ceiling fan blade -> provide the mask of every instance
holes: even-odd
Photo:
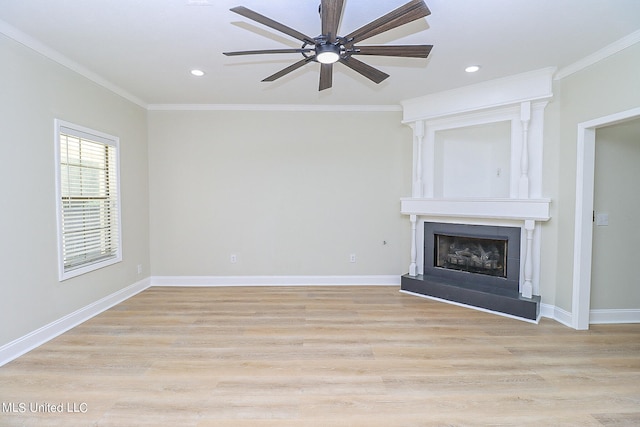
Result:
[[[366,77],[377,84],[381,83],[384,80],[389,77],[389,75],[354,58],[349,56],[344,57],[339,60],[342,64],[347,66],[357,72]]]
[[[333,44],[336,40],[339,25],[343,12],[344,0],[322,0],[321,5],[322,34],[328,37],[328,42]]]
[[[332,87],[332,78],[333,64],[320,64],[321,66],[319,86],[319,91],[321,91]]]
[[[314,39],[287,26],[247,8],[242,6],[238,6],[230,9],[232,11],[240,15],[257,22],[281,32],[308,44],[313,44],[315,43]]]
[[[224,55],[229,56],[249,55],[258,54],[271,54],[294,53],[309,53],[314,51],[314,49],[295,49],[277,49],[261,50],[243,51],[227,52],[223,52]]]
[[[385,56],[402,57],[423,58],[427,58],[433,46],[431,45],[392,45],[388,46],[353,46],[354,51],[352,55],[370,55]]]
[[[352,45],[376,35],[406,24],[421,18],[427,16],[431,13],[423,0],[413,0],[408,3],[373,21],[345,36],[349,45]]]
[[[270,82],[282,77],[291,72],[303,66],[307,63],[313,60],[313,56],[308,58],[305,58],[289,66],[270,76],[269,76],[262,80],[264,82]]]

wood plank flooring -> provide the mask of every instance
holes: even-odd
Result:
[[[0,426],[331,426],[381,426],[491,425],[512,426],[613,426],[640,425],[640,325],[595,325],[588,331],[576,331],[546,318],[536,325],[403,294],[395,287],[363,287],[151,288],[0,368]]]

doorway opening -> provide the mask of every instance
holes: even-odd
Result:
[[[589,328],[591,280],[593,238],[593,227],[595,166],[595,153],[596,129],[603,127],[626,122],[640,117],[640,107],[578,124],[577,157],[576,192],[573,274],[572,313],[572,326],[576,329],[585,330]]]

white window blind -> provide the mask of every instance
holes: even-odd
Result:
[[[56,130],[58,147],[58,196],[60,279],[63,280],[121,261],[118,156],[118,139],[114,137],[64,122],[57,121]]]

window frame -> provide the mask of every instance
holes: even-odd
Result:
[[[121,262],[122,258],[122,236],[120,176],[120,159],[119,138],[99,131],[58,119],[54,119],[55,143],[55,165],[57,232],[59,282],[75,277]],[[63,226],[63,203],[62,180],[63,159],[61,135],[63,134],[111,147],[115,150],[115,163],[112,174],[115,174],[115,206],[109,218],[115,218],[116,225],[109,225],[110,235],[116,235],[115,253],[103,259],[87,261],[72,267],[65,267],[65,253],[64,249],[65,241]]]

